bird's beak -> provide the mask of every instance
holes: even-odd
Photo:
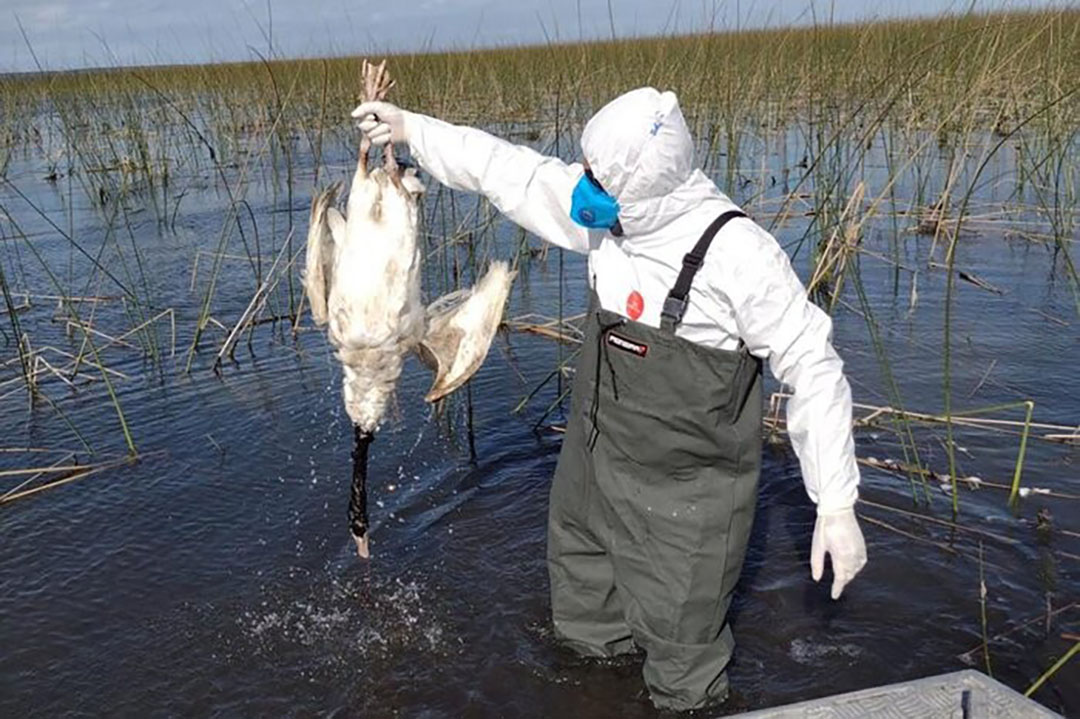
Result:
[[[370,558],[369,545],[369,539],[366,533],[363,537],[359,537],[353,536],[356,544],[359,557],[366,559]]]

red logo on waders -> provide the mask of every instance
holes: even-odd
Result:
[[[644,301],[642,296],[638,291],[634,290],[628,296],[626,303],[626,309],[627,315],[631,320],[636,320],[642,315],[644,308]]]

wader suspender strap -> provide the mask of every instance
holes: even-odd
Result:
[[[712,222],[690,252],[684,256],[682,267],[675,284],[666,297],[661,314],[661,327],[674,333],[675,328],[682,320],[688,304],[688,297],[692,282],[697,272],[703,264],[705,256],[716,234],[730,220],[748,215],[739,210],[731,210],[723,213]]]

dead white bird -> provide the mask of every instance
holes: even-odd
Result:
[[[385,147],[383,167],[368,171],[367,160],[370,144],[363,136],[344,217],[334,205],[339,188],[336,184],[320,193],[313,199],[306,252],[305,288],[315,324],[328,324],[328,336],[344,369],[344,399],[347,412],[354,425],[353,479],[349,510],[349,526],[361,557],[369,557],[366,494],[367,450],[385,413],[408,352],[415,350],[436,372],[436,380],[426,399],[437,401],[463,384],[482,364],[499,323],[513,277],[505,262],[495,262],[475,287],[446,295],[425,309],[421,301],[419,248],[417,243],[418,201],[424,189],[413,170],[400,171],[389,144]],[[383,63],[375,67],[363,62],[365,99],[381,100],[392,85]]]

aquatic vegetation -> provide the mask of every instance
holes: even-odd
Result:
[[[483,127],[547,153],[575,160],[580,131],[594,108],[632,86],[650,84],[675,90],[697,141],[699,162],[724,190],[780,239],[819,305],[836,319],[842,354],[862,370],[854,377],[860,462],[869,476],[898,484],[912,499],[906,508],[868,500],[860,510],[875,528],[980,563],[971,536],[1007,548],[1017,537],[988,527],[967,499],[980,491],[1022,531],[1038,502],[1075,502],[1066,482],[1079,433],[1071,404],[1048,388],[1017,381],[998,351],[1007,340],[994,321],[1016,328],[1040,324],[1039,341],[1075,332],[1080,313],[1076,259],[1080,174],[1080,11],[1069,9],[1004,14],[966,14],[927,19],[394,56],[391,63],[399,83],[395,100],[404,107]],[[130,420],[136,388],[226,381],[237,366],[254,371],[269,351],[322,357],[302,291],[303,239],[312,194],[349,173],[357,136],[346,114],[357,103],[360,57],[285,59],[269,54],[249,63],[104,69],[0,77],[0,390],[6,415],[27,417],[28,437],[39,431],[54,447],[44,462],[31,450],[4,452],[1,503],[57,477],[69,483],[153,448],[154,431]],[[492,258],[509,258],[519,278],[507,323],[506,361],[513,372],[522,343],[545,339],[543,372],[519,371],[514,413],[538,431],[560,427],[580,332],[579,258],[547,247],[505,221],[484,201],[429,186],[420,220],[424,281],[433,298],[475,284]],[[472,437],[473,389],[467,385],[438,415],[448,434]],[[1001,620],[992,592],[971,604],[988,666]],[[783,448],[782,395],[777,395],[764,427]],[[1045,550],[1056,561],[1076,561],[1069,544]],[[986,272],[990,252],[1002,253],[1007,271]],[[1020,278],[1045,287],[1045,292],[1017,293]],[[1032,356],[1076,349],[1064,339]],[[1038,366],[1060,366],[1062,355]]]
[[[943,272],[945,287],[939,348],[949,474],[957,478],[953,428],[965,410],[954,406],[954,308],[957,278],[992,291],[997,289],[957,263],[958,250],[985,232],[1004,232],[1053,252],[1055,273],[1068,287],[1080,316],[1073,238],[1078,203],[1080,11],[1059,10],[1005,14],[967,14],[933,19],[396,56],[399,103],[454,121],[478,123],[549,152],[574,156],[577,135],[593,107],[634,83],[676,89],[700,145],[700,162],[758,221],[786,238],[794,261],[809,261],[808,288],[828,312],[853,311],[863,317],[894,415],[889,416],[913,487],[925,468],[880,322],[864,287],[864,262],[891,265],[893,294],[907,293],[910,314],[920,306],[919,287]],[[123,348],[143,355],[162,379],[179,343],[187,346],[181,371],[196,372],[210,331],[215,370],[263,325],[295,337],[305,326],[295,239],[298,207],[356,141],[345,111],[355,103],[360,69],[358,58],[294,60],[260,56],[256,62],[29,74],[0,78],[4,152],[0,188],[0,284],[5,302],[3,339],[15,354],[0,387],[16,388],[64,413],[47,388],[51,380],[69,386],[96,367],[129,452],[137,447],[103,352]],[[425,274],[442,292],[459,288],[503,242],[508,228],[488,204],[437,188],[425,201]],[[190,297],[176,297],[147,269],[145,239],[135,233],[144,213],[153,216],[161,242],[184,234],[208,193],[223,198],[223,213],[209,222],[216,241],[192,247]],[[67,365],[58,368],[41,355],[56,344],[32,295],[54,295],[68,327],[83,338]],[[510,325],[518,330],[564,335],[564,254],[558,249],[558,301],[554,317]],[[549,251],[515,228],[514,268],[527,276],[532,264],[547,265]],[[559,343],[557,369],[525,395],[521,408],[553,379],[557,393],[544,418],[565,399],[568,364]],[[40,252],[38,236],[59,238],[66,251]],[[887,232],[886,252],[866,246],[866,235]],[[97,216],[92,228],[75,223],[77,205]],[[1022,436],[1013,485],[1018,488],[1027,438]],[[930,241],[913,263],[910,242]],[[262,197],[281,212],[256,211]],[[50,196],[67,208],[60,213],[47,204]],[[84,302],[92,293],[118,299]],[[196,316],[185,309],[198,296]]]

